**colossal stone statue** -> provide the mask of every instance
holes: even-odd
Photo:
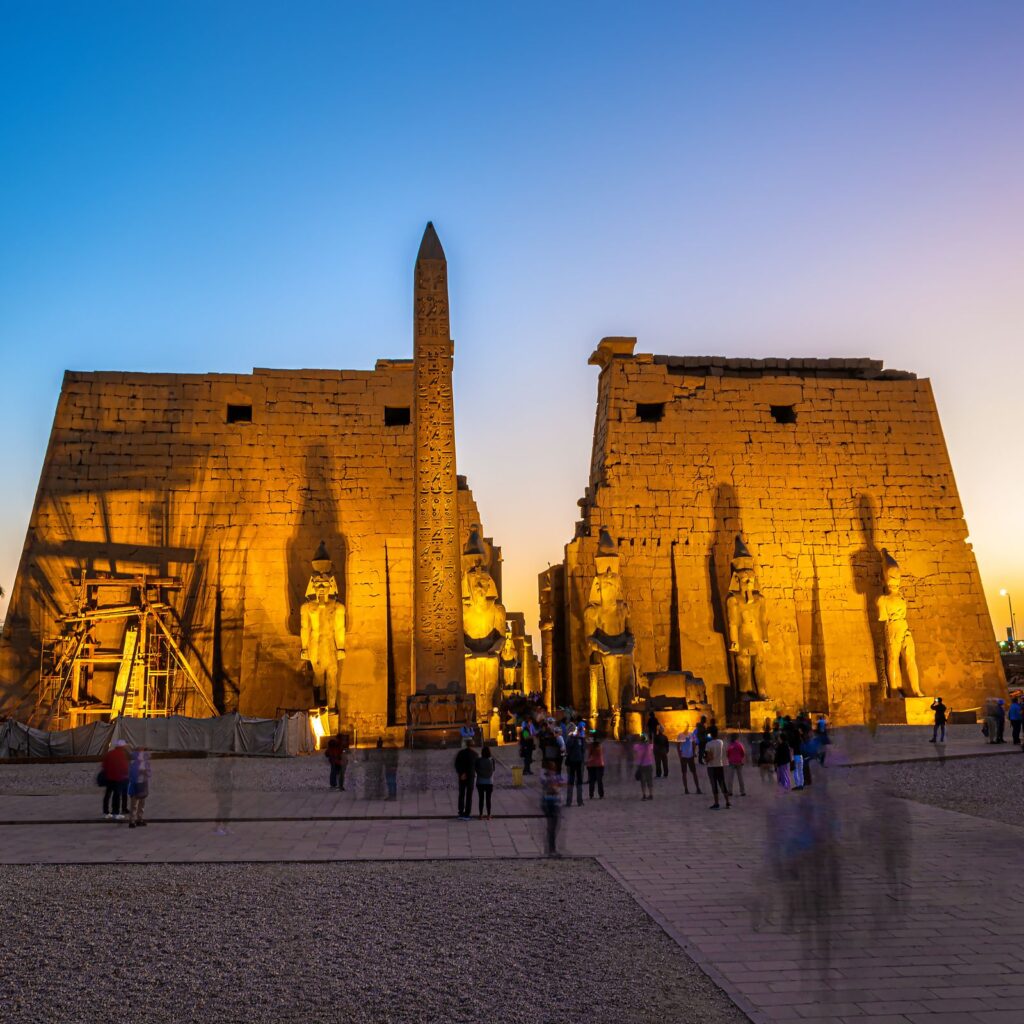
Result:
[[[733,657],[738,688],[741,694],[748,694],[755,699],[767,699],[766,685],[765,654],[768,648],[766,602],[757,587],[753,559],[741,535],[736,535],[730,586],[726,603],[729,637],[729,650]]]
[[[462,554],[462,597],[466,679],[467,691],[475,695],[479,715],[489,714],[489,710],[499,698],[498,689],[499,657],[505,638],[506,612],[499,600],[496,586],[490,572],[490,550],[479,534],[479,526],[474,526]]]
[[[331,560],[322,540],[312,561],[313,572],[310,578],[300,613],[301,633],[301,659],[310,663],[314,677],[314,686],[326,689],[326,705],[331,711],[341,712],[338,685],[339,663],[345,656],[345,607],[338,599],[338,589]]]
[[[915,646],[907,621],[907,603],[900,590],[901,577],[898,562],[884,547],[882,553],[885,591],[877,600],[878,621],[884,624],[885,636],[887,696],[921,697]],[[907,685],[904,689],[901,673],[901,662],[905,675]]]
[[[510,626],[507,626],[499,660],[500,664],[502,689],[503,694],[517,690],[517,671],[520,664],[513,635]]]
[[[596,725],[599,700],[598,694],[601,689],[612,717],[612,733],[617,736],[621,712],[624,681],[631,685],[633,676],[632,655],[636,642],[630,626],[628,605],[624,598],[617,546],[605,529],[601,529],[596,557],[596,574],[592,583],[588,602],[583,613],[585,634],[591,650],[589,713],[591,724]]]

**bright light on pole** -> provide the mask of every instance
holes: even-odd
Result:
[[[1017,633],[1011,595],[1005,587],[1000,590],[1000,596],[1007,597],[1010,619],[1011,637],[1013,642],[1013,646],[1016,647],[1017,637]]]

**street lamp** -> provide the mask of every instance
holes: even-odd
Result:
[[[1016,647],[1017,635],[1016,627],[1011,595],[1007,589],[1004,588],[1000,590],[1000,596],[1007,597],[1010,619],[1011,635],[1014,647]]]

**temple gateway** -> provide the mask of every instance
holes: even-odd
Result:
[[[561,563],[540,574],[542,663],[538,666],[522,613],[506,610],[502,597],[502,559],[456,461],[447,266],[439,238],[428,224],[414,268],[413,359],[380,359],[372,371],[255,369],[250,375],[66,372],[0,648],[0,713],[54,729],[134,716],[241,714],[267,717],[323,707],[329,729],[347,731],[355,742],[432,740],[463,728],[497,729],[495,709],[523,696],[576,709],[613,734],[635,731],[650,709],[670,717],[709,711],[740,725],[777,709],[826,711],[839,723],[918,720],[938,692],[954,710],[976,708],[1006,685],[929,383],[867,359],[751,360],[638,354],[633,338],[604,338],[590,360],[600,368],[594,442],[581,516]]]

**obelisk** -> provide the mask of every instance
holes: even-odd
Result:
[[[456,462],[452,374],[453,348],[450,329],[446,257],[432,223],[427,223],[415,265],[414,304],[414,386],[413,415],[415,444],[414,577],[414,616],[413,675],[416,693],[451,689],[464,694],[465,679]]]

